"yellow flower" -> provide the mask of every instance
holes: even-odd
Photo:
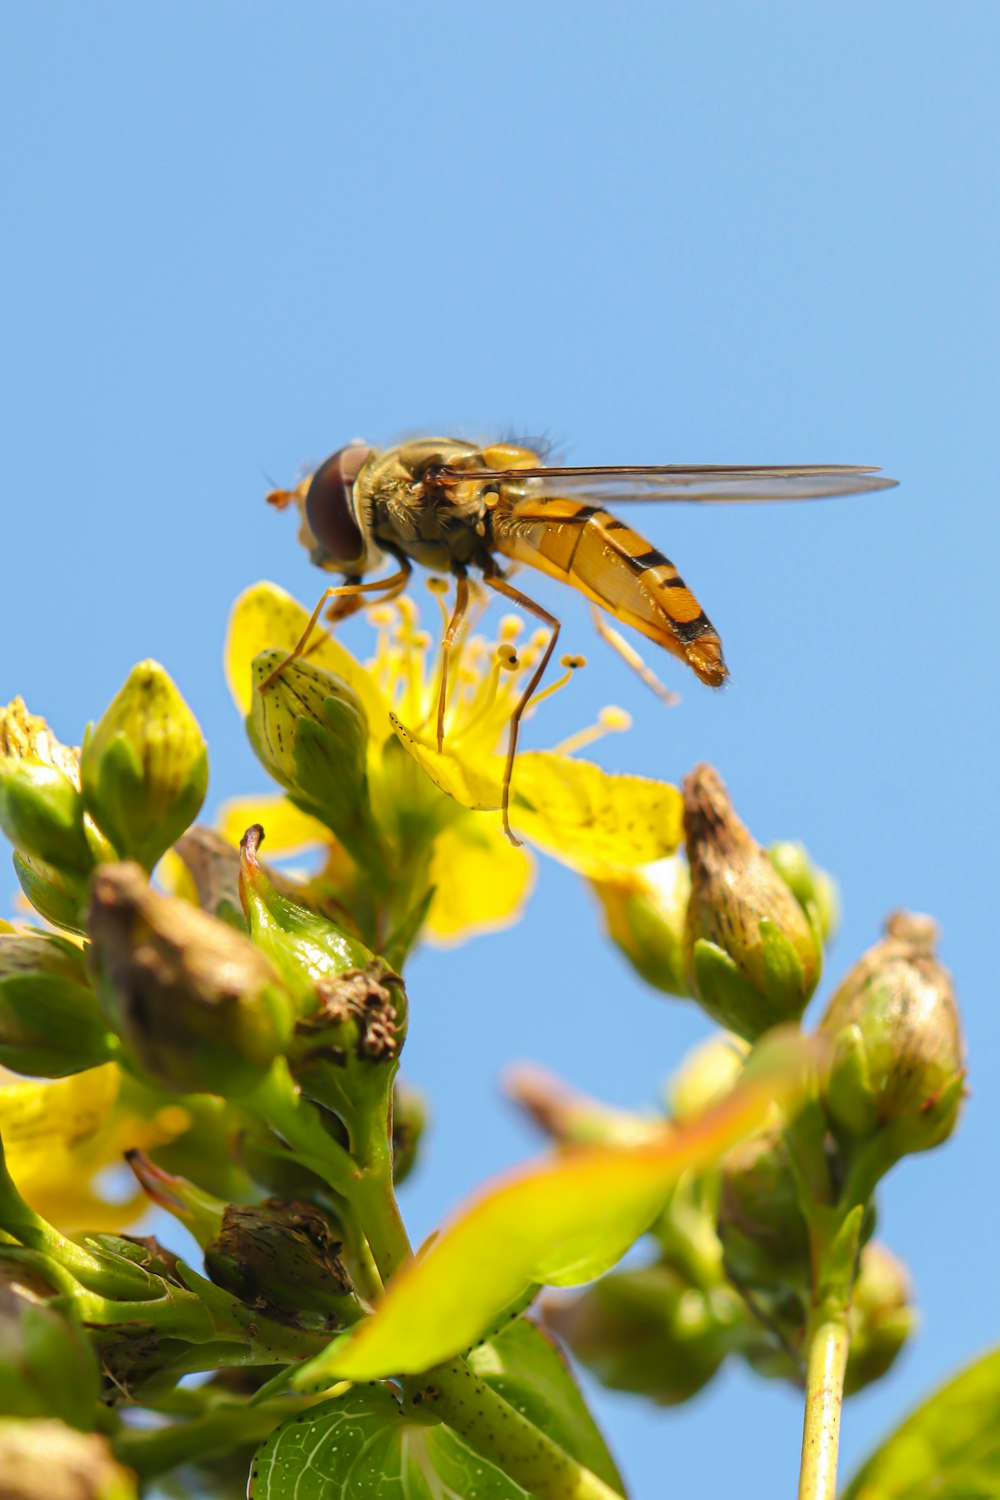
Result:
[[[127,1148],[150,1149],[181,1134],[191,1122],[188,1112],[179,1105],[165,1104],[153,1095],[145,1102],[125,1081],[116,1064],[110,1063],[62,1079],[51,1081],[26,1080],[0,1069],[0,1134],[12,1179],[31,1207],[64,1232],[115,1230],[137,1218],[148,1204],[142,1191],[136,1191],[124,1202],[108,1203],[100,1194],[97,1178],[105,1169],[119,1164]]]
[[[437,749],[436,722],[441,663],[409,597],[392,606],[376,605],[368,612],[377,632],[374,657],[363,665],[332,637],[318,632],[307,652],[306,662],[337,677],[367,721],[366,788],[375,822],[390,852],[389,870],[397,868],[408,840],[422,840],[427,853],[426,890],[432,892],[422,928],[434,942],[451,942],[516,921],[533,883],[533,860],[504,837],[499,814],[504,744],[512,712],[545,643],[543,632],[518,645],[522,622],[510,615],[502,619],[496,640],[467,632],[452,651],[442,750]],[[570,754],[607,731],[627,727],[627,716],[610,709],[598,727],[580,734],[559,751],[520,753],[513,777],[512,817],[518,831],[548,853],[593,878],[661,858],[676,849],[681,833],[681,801],[675,787],[638,777],[615,776]],[[232,612],[226,654],[227,676],[235,701],[245,715],[254,709],[253,662],[263,652],[291,652],[308,619],[307,610],[274,585],[260,582],[239,597]],[[314,884],[341,891],[349,913],[357,910],[357,890],[348,893],[350,859],[325,825],[284,798],[249,798],[225,806],[222,829],[234,841],[252,821],[264,824],[270,854],[292,853],[318,844],[327,850],[327,865]],[[567,680],[580,660],[564,658],[565,676],[535,696],[528,713]],[[440,597],[440,581],[431,580],[432,591]]]

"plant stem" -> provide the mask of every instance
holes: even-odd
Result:
[[[806,1394],[798,1500],[835,1500],[843,1387],[849,1347],[846,1308],[827,1304],[814,1309],[807,1326],[807,1353]]]
[[[232,1405],[219,1406],[189,1419],[151,1430],[123,1429],[113,1442],[116,1456],[134,1468],[144,1481],[181,1464],[200,1461],[232,1452],[237,1447],[261,1442],[280,1424],[308,1404],[308,1399],[285,1398],[252,1408]]]
[[[618,1493],[594,1473],[577,1462],[542,1431],[483,1382],[463,1360],[457,1360],[407,1382],[407,1388],[419,1384],[411,1400],[433,1402],[435,1411],[478,1452],[517,1482],[537,1500],[622,1500]]]

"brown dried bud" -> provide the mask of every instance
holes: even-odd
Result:
[[[757,844],[734,811],[720,777],[710,766],[700,765],[684,783],[684,822],[691,883],[685,938],[685,955],[690,986],[705,1010],[724,1026],[752,1041],[775,1025],[799,1018],[818,981],[821,967],[820,943],[811,922],[762,847]]]
[[[167,1088],[181,1092],[242,1093],[259,1082],[288,1041],[293,1020],[292,1002],[267,958],[247,938],[183,900],[162,896],[149,887],[144,870],[135,863],[102,866],[94,877],[90,915],[91,961],[105,1013],[149,1076]]]
[[[304,1313],[320,1313],[336,1327],[356,1316],[351,1279],[340,1257],[341,1244],[333,1238],[329,1222],[321,1211],[309,1204],[272,1199],[259,1205],[227,1205],[218,1238],[205,1249],[205,1267],[211,1279],[243,1300],[277,1318],[294,1319]]]

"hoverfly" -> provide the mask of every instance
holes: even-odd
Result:
[[[458,440],[430,437],[379,450],[358,442],[336,451],[293,491],[274,491],[266,498],[280,509],[296,501],[303,517],[300,536],[317,566],[343,575],[343,584],[325,590],[294,653],[261,685],[264,691],[285,666],[304,651],[325,605],[334,598],[328,618],[342,620],[369,602],[390,600],[404,591],[414,563],[457,578],[455,604],[443,640],[437,720],[437,749],[442,749],[450,653],[470,604],[469,569],[478,570],[485,585],[535,616],[550,630],[549,640],[511,716],[502,792],[503,824],[515,844],[509,821],[509,794],[520,721],[545,672],[559,638],[560,620],[510,583],[497,557],[525,564],[573,586],[599,608],[684,660],[704,683],[719,688],[728,676],[718,633],[670,560],[628,525],[602,508],[601,502],[798,500],[881,490],[896,483],[865,466],[622,466],[604,467],[548,466],[534,450],[505,443],[482,447]],[[620,636],[606,627],[602,632],[648,680],[656,681]],[[384,567],[387,556],[396,561],[396,571],[373,582],[362,578]]]

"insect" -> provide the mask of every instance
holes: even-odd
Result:
[[[457,578],[455,604],[443,638],[437,721],[438,750],[443,744],[449,658],[470,603],[469,569],[477,570],[486,586],[536,616],[550,631],[549,639],[511,717],[502,789],[503,824],[510,840],[509,795],[520,721],[545,672],[559,638],[560,620],[509,581],[499,559],[525,564],[571,585],[601,609],[683,660],[708,685],[719,688],[728,676],[719,635],[671,561],[627,524],[602,508],[601,502],[797,500],[880,490],[896,483],[873,468],[858,466],[794,466],[790,467],[676,466],[573,467],[546,465],[537,451],[505,443],[482,447],[452,439],[428,437],[379,450],[357,442],[334,453],[294,490],[273,490],[267,500],[281,509],[296,502],[302,514],[301,538],[317,566],[342,574],[345,582],[325,590],[296,649],[261,686],[264,691],[290,661],[302,654],[325,606],[334,599],[328,618],[342,620],[369,602],[391,600],[405,589],[414,563]],[[624,640],[606,626],[601,632],[649,680],[656,681]],[[390,559],[396,570],[376,580],[362,581]]]

